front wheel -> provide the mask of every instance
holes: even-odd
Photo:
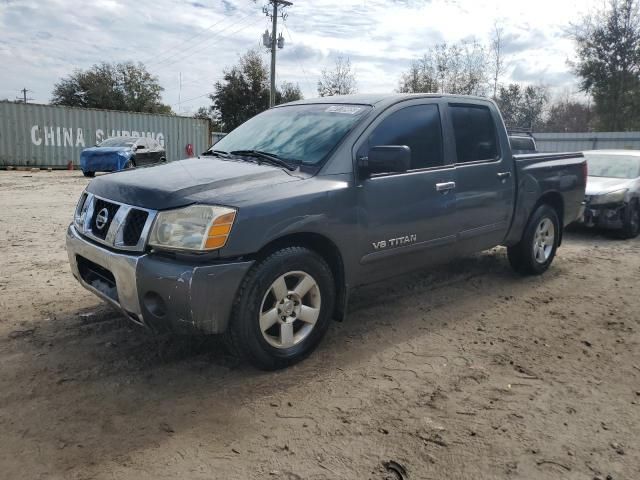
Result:
[[[511,265],[517,272],[530,275],[536,275],[545,272],[551,264],[555,256],[559,242],[560,234],[560,223],[556,210],[548,205],[541,205],[535,211],[530,218],[519,243],[508,248],[508,258]]]
[[[82,172],[85,177],[92,178],[95,176],[95,172],[91,171],[84,171]]]
[[[335,288],[332,273],[326,262],[317,253],[302,247],[288,247],[274,253],[258,263],[251,269],[238,291],[225,340],[231,351],[260,369],[273,370],[286,367],[303,359],[311,353],[320,342],[329,326],[335,300]]]

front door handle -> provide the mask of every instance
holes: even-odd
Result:
[[[446,193],[450,190],[456,189],[455,188],[457,183],[453,182],[445,182],[443,183],[437,183],[436,186],[436,191]]]
[[[511,172],[509,171],[505,172],[501,172],[497,173],[497,177],[501,180],[504,180],[511,177]]]

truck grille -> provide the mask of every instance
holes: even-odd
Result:
[[[91,221],[91,230],[95,236],[101,239],[105,239],[110,226],[120,206],[116,204],[100,199],[95,199],[93,215]]]
[[[123,243],[127,246],[133,246],[137,244],[139,240],[149,215],[150,214],[146,211],[133,208],[128,214],[123,232]]]
[[[141,252],[145,250],[147,237],[156,215],[156,211],[133,206],[98,197],[86,191],[77,206],[73,224],[79,233],[97,242],[115,249]]]

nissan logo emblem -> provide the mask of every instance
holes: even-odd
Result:
[[[95,220],[95,224],[98,229],[101,230],[104,228],[107,223],[109,219],[109,212],[107,208],[104,208],[100,210],[96,216]]]

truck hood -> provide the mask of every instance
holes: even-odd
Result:
[[[268,189],[280,184],[302,180],[303,176],[297,176],[296,172],[288,172],[282,168],[264,164],[260,165],[239,160],[224,160],[213,157],[199,157],[151,167],[124,171],[99,177],[90,182],[87,191],[106,199],[150,209],[161,210],[179,207],[198,202],[237,206],[240,202],[257,189]]]
[[[597,177],[589,176],[587,179],[585,194],[590,196],[603,194],[631,187],[632,181],[633,180],[607,177]]]

